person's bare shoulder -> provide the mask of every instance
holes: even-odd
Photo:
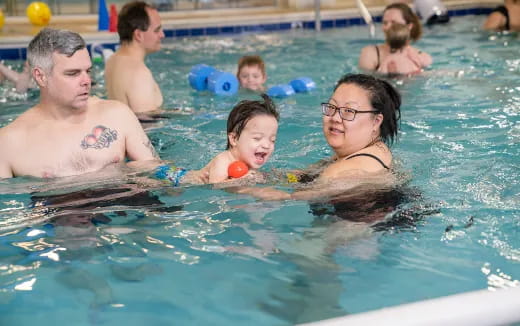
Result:
[[[377,57],[376,49],[376,45],[368,45],[370,46],[366,46],[361,50],[359,58],[358,63],[359,68],[370,71],[372,71],[376,69],[378,60]]]
[[[483,29],[488,30],[500,30],[504,28],[506,21],[506,19],[504,15],[499,12],[493,12],[487,17],[482,26]]]
[[[31,128],[36,125],[40,125],[42,117],[38,112],[37,107],[32,107],[24,112],[20,115],[12,122],[3,128],[2,129],[6,132],[10,133],[18,131],[24,132],[26,130]]]
[[[228,176],[227,170],[229,165],[233,159],[229,152],[227,150],[220,153],[213,158],[204,169],[207,169],[209,176],[209,183],[218,183],[227,180]]]
[[[5,151],[9,148],[16,150],[22,148],[25,141],[30,140],[31,134],[30,132],[36,128],[41,121],[41,118],[34,107],[19,115],[14,121],[0,129],[0,147],[2,152],[0,155],[6,155]]]
[[[151,73],[148,68],[145,64],[143,60],[131,56],[119,54],[116,51],[116,54],[112,55],[108,60],[105,66],[105,73],[107,73],[114,78],[113,79],[119,83],[130,84],[134,83],[143,77],[148,78]]]
[[[91,109],[95,111],[97,115],[107,118],[120,120],[123,119],[134,119],[135,115],[127,105],[119,101],[115,100],[111,100],[103,99],[93,96],[89,100],[89,105]]]

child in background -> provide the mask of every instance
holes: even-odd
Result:
[[[230,164],[236,161],[242,161],[249,167],[249,173],[261,167],[267,162],[274,150],[278,126],[279,115],[274,104],[267,95],[262,94],[263,101],[257,101],[245,100],[238,103],[232,110],[229,115],[227,122],[227,144],[226,151],[219,154],[209,162],[207,166],[201,169],[209,174],[209,183],[215,183],[224,182],[230,180],[228,173],[228,168]]]
[[[385,74],[412,74],[420,72],[424,68],[431,64],[431,58],[428,54],[424,56],[422,52],[415,49],[410,46],[410,30],[408,26],[403,24],[393,23],[391,27],[385,32],[386,36],[386,41],[390,47],[390,54],[382,62],[377,72]]]
[[[265,65],[263,61],[260,56],[255,55],[251,56],[244,56],[239,60],[238,65],[237,77],[239,81],[241,88],[249,89],[255,91],[264,91],[264,84],[267,78],[265,70]]]

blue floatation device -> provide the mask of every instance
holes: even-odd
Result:
[[[295,92],[294,88],[290,85],[288,84],[283,84],[281,85],[275,85],[268,89],[267,94],[271,97],[276,97],[280,98],[287,97],[294,94]]]
[[[226,72],[220,71],[206,64],[200,64],[193,66],[188,76],[188,80],[191,87],[198,91],[208,90],[218,95],[233,95],[238,91],[239,85],[238,81],[235,75]]]
[[[291,81],[290,84],[297,93],[306,92],[307,92],[317,87],[315,83],[311,78],[307,77],[301,77]]]
[[[315,82],[311,78],[307,77],[301,77],[290,81],[289,84],[276,85],[268,89],[267,94],[272,97],[284,98],[293,95],[294,93],[298,93],[307,92],[315,88],[316,86]]]
[[[191,87],[198,91],[202,91],[207,90],[208,86],[208,78],[210,74],[217,70],[212,67],[205,64],[199,64],[194,66],[193,66],[188,76],[188,80]]]

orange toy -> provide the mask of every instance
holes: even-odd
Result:
[[[239,178],[247,174],[248,172],[248,168],[247,164],[241,161],[233,161],[228,167],[228,176],[232,178]]]

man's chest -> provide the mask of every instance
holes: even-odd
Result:
[[[118,131],[98,124],[90,130],[84,128],[67,132],[53,132],[43,133],[36,131],[28,135],[16,150],[18,153],[12,163],[12,169],[15,175],[30,175],[38,177],[57,177],[81,174],[98,170],[112,163],[123,162],[125,153],[123,137]]]

